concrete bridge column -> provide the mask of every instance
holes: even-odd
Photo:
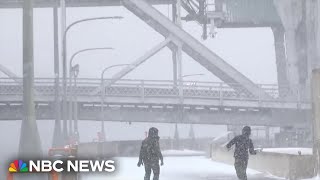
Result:
[[[307,83],[308,83],[307,87],[310,87],[312,75],[312,70],[315,68],[319,68],[320,66],[320,53],[319,48],[320,48],[319,44],[320,40],[320,30],[319,23],[320,25],[319,12],[319,8],[320,4],[319,1],[310,0],[306,0],[306,26],[307,44],[306,49],[307,47],[308,65],[308,79]]]
[[[20,135],[19,154],[19,159],[37,159],[42,158],[43,154],[42,153],[41,143],[35,116],[34,90],[34,57],[33,53],[34,49],[33,42],[33,0],[25,0],[23,3],[23,116]],[[48,179],[37,173],[30,174],[26,173],[17,173],[15,179],[20,180],[43,180]]]
[[[38,131],[35,114],[34,91],[34,71],[33,38],[33,0],[25,0],[23,4],[23,118],[21,128],[19,150],[19,158],[37,158],[42,157],[42,152],[40,138]]]
[[[304,1],[298,0],[274,0],[275,5],[282,22],[285,32],[286,51],[287,59],[287,75],[290,89],[293,96],[296,96],[298,91],[300,90],[301,85],[305,85],[306,78],[304,74],[307,60],[301,57],[305,57],[305,54],[303,44],[305,40],[304,35],[304,28],[302,23],[304,18],[304,14],[303,8],[305,10]]]
[[[287,70],[288,72],[287,61],[286,53],[285,40],[285,31],[283,26],[282,25],[280,26],[275,26],[271,28],[273,32],[274,36],[275,53],[276,57],[277,73],[277,78],[278,82],[279,90],[280,97],[284,97],[287,95],[289,82],[288,77]]]
[[[54,34],[54,66],[55,86],[55,103],[54,101],[55,116],[54,133],[53,138],[52,147],[63,147],[64,143],[62,132],[61,125],[60,100],[59,93],[60,95],[59,89],[60,85],[59,80],[59,49],[58,30],[58,10],[55,6],[53,9],[53,14]]]

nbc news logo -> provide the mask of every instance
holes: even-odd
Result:
[[[10,164],[9,169],[8,168],[9,173],[27,173],[38,172],[47,173],[53,171],[60,173],[61,172],[108,172],[110,173],[115,171],[115,162],[112,160],[64,160],[66,161],[58,160],[53,160],[55,161],[47,160],[37,160],[35,161],[31,160],[27,163],[26,163],[21,160],[15,160]]]
[[[13,161],[10,165],[9,170],[10,173],[15,173],[19,172],[23,173],[28,172],[28,168],[26,163],[25,163],[21,160],[17,160]]]

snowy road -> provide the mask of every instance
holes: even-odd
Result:
[[[161,169],[160,179],[163,180],[237,180],[233,166],[228,165],[220,163],[214,162],[204,157],[165,157],[165,165]],[[116,173],[111,175],[105,176],[101,175],[91,175],[87,174],[80,179],[82,180],[106,180],[104,179],[113,180],[142,180],[144,175],[144,167],[139,168],[136,166],[137,158],[118,158],[118,168]],[[267,177],[261,173],[253,170],[248,170],[248,174],[249,180],[265,180],[278,179],[276,178]]]

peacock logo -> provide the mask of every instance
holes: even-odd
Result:
[[[10,173],[15,173],[22,172],[20,173],[28,172],[28,168],[26,163],[25,163],[21,160],[17,160],[13,161],[10,165],[9,170]]]

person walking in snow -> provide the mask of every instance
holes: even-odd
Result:
[[[154,175],[152,180],[159,180],[160,170],[159,160],[160,162],[161,160],[161,167],[164,163],[163,162],[163,157],[160,148],[159,142],[158,129],[154,127],[153,127],[149,129],[148,137],[144,140],[143,140],[140,151],[139,160],[138,164],[136,165],[139,167],[142,165],[146,166],[145,167],[145,173],[144,180],[150,180],[151,172],[152,171]]]
[[[235,162],[234,164],[236,172],[238,179],[243,180],[247,180],[247,176],[246,172],[248,163],[249,156],[249,152],[252,155],[256,155],[257,151],[255,150],[251,139],[249,138],[251,134],[251,129],[249,126],[245,126],[242,130],[242,135],[237,136],[232,139],[226,146],[229,151],[234,144],[235,146],[235,150],[234,154]]]

